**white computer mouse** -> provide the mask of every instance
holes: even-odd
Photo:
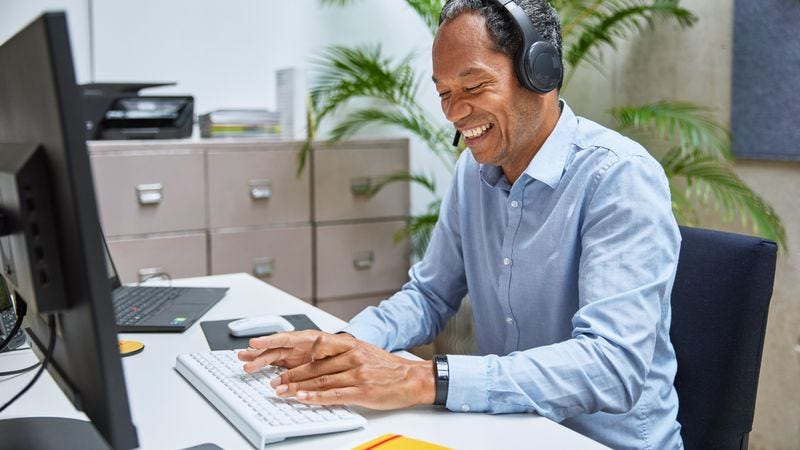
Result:
[[[237,337],[262,335],[271,333],[293,331],[295,328],[290,322],[280,315],[268,314],[270,315],[264,315],[249,317],[233,321],[228,323],[230,334]]]

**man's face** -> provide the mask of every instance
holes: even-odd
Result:
[[[464,136],[466,144],[478,162],[503,167],[508,176],[509,171],[521,173],[527,165],[536,149],[536,136],[541,131],[543,120],[539,118],[544,96],[538,95],[522,87],[517,80],[512,59],[503,53],[494,50],[484,17],[476,12],[469,11],[441,24],[434,41],[432,54],[433,68],[433,79],[440,96],[442,109],[446,116]]]

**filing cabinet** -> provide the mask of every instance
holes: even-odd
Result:
[[[402,229],[406,223],[399,221],[383,222],[347,224],[320,226],[316,228],[317,255],[316,260],[317,286],[317,298],[321,300],[337,298],[358,296],[395,290],[400,288],[406,280],[408,267],[408,249],[405,243],[395,243],[394,234]]]
[[[299,178],[296,174],[295,165],[300,143],[278,143],[267,148],[257,146],[233,149],[216,146],[208,148],[208,176],[209,228],[252,226],[288,223],[308,223],[310,219],[310,188],[308,171],[303,171]]]
[[[371,198],[367,194],[370,188],[385,178],[401,171],[408,172],[408,156],[407,143],[403,141],[356,141],[340,143],[332,146],[320,145],[316,147],[313,155],[314,161],[314,184],[315,188],[314,205],[315,221],[323,223],[345,220],[368,220],[407,217],[409,209],[409,189],[407,183],[392,183],[380,190],[378,194]]]
[[[99,212],[105,235],[113,236],[158,233],[180,230],[203,230],[205,226],[205,192],[204,155],[200,151],[188,149],[183,150],[169,147],[153,149],[141,146],[133,146],[127,151],[101,151],[93,153],[92,162]]]
[[[394,234],[405,225],[409,214],[409,184],[395,182],[370,199],[366,191],[386,177],[408,169],[408,141],[404,139],[349,141],[331,145],[315,142],[307,167],[298,177],[295,163],[303,141],[231,140],[140,141],[93,141],[89,145],[101,222],[122,282],[136,282],[151,277],[167,276],[174,278],[238,272],[248,273],[347,320],[367,305],[374,305],[400,288],[407,279],[409,252],[407,241],[395,242]]]
[[[276,286],[300,298],[310,302],[313,298],[312,279],[312,226],[250,230],[238,231],[212,231],[210,237],[211,274],[245,272]]]
[[[395,290],[384,293],[358,297],[352,297],[340,299],[318,299],[316,306],[323,310],[344,320],[348,321],[354,317],[364,309],[369,306],[376,306],[382,301],[388,298],[397,291]]]
[[[345,319],[349,319],[366,306],[375,305],[402,287],[406,280],[409,266],[409,247],[407,241],[396,242],[394,236],[407,223],[409,211],[409,189],[407,183],[389,183],[374,196],[366,195],[374,186],[396,173],[408,171],[408,145],[406,140],[386,140],[382,141],[349,141],[330,146],[317,144],[313,153],[313,176],[314,184],[313,209],[315,241],[316,306]]]
[[[142,282],[152,278],[178,278],[202,275],[206,273],[206,258],[207,250],[205,233],[187,233],[185,234],[150,236],[141,238],[108,238],[108,247],[120,278],[124,282]]]

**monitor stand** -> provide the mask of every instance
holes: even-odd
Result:
[[[0,450],[35,449],[75,449],[79,448],[83,450],[109,450],[110,448],[91,423],[83,420],[54,417],[25,417],[0,420]]]

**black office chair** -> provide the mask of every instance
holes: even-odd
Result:
[[[686,449],[746,449],[753,420],[761,357],[775,272],[777,247],[775,243],[761,238],[695,228],[681,227],[682,242],[677,272],[672,294],[672,322],[670,335],[677,356],[678,368],[674,384],[680,401],[678,416]]]

